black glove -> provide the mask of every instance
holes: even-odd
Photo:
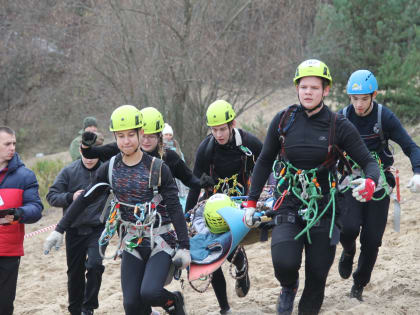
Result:
[[[82,135],[82,144],[86,146],[90,147],[94,145],[97,139],[97,134],[93,132],[88,131],[84,131]]]
[[[200,178],[200,184],[201,188],[207,188],[211,187],[211,188],[215,186],[216,184],[213,178],[205,173],[204,172]]]
[[[14,215],[14,219],[13,219],[14,221],[18,221],[23,217],[24,211],[20,208],[16,208],[15,211]]]
[[[6,209],[0,210],[0,218],[4,218],[7,215],[14,215],[14,217],[13,221],[16,221],[20,219],[23,215],[23,210],[19,208],[8,208],[10,209]]]
[[[6,209],[0,210],[0,218],[4,218],[7,215],[15,215],[16,209],[18,208],[8,208],[10,209]]]

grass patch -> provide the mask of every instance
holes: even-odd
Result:
[[[34,172],[37,178],[39,186],[39,194],[43,203],[45,208],[49,208],[46,198],[49,188],[53,183],[56,177],[60,171],[65,165],[64,161],[58,160],[40,160],[35,163],[31,168]]]

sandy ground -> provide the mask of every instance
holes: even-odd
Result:
[[[352,280],[343,280],[338,276],[337,268],[341,247],[337,249],[336,259],[328,277],[325,298],[321,312],[323,314],[419,314],[420,298],[420,276],[418,271],[420,256],[420,234],[417,224],[420,220],[419,202],[420,194],[413,194],[404,187],[412,174],[409,161],[401,152],[396,155],[396,166],[401,170],[402,220],[400,233],[396,233],[392,227],[393,206],[390,210],[389,220],[378,259],[370,283],[365,289],[363,303],[347,297],[352,284]],[[64,248],[53,252],[46,256],[42,254],[42,244],[50,232],[48,231],[33,236],[25,240],[25,254],[21,262],[15,306],[15,314],[47,315],[54,314],[67,314],[66,265]],[[280,286],[274,277],[271,262],[269,242],[250,245],[245,248],[250,262],[251,289],[246,298],[237,298],[234,289],[235,280],[230,277],[227,264],[223,266],[228,283],[228,292],[233,314],[275,314],[275,305]],[[100,296],[100,307],[94,314],[124,314],[119,276],[120,261],[107,260]],[[217,301],[211,288],[201,294],[192,290],[187,281],[183,282],[183,289],[180,281],[174,281],[168,288],[172,290],[183,290],[189,314],[218,314]],[[38,223],[27,226],[27,233],[51,226],[57,222],[62,214],[60,209],[51,208],[44,211],[44,216]],[[302,288],[302,284],[295,302],[295,314]],[[304,269],[302,265],[300,279],[304,280]],[[184,271],[183,280],[187,276]],[[162,309],[156,308],[162,313]]]

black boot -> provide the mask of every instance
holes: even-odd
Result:
[[[363,298],[362,295],[364,287],[360,285],[356,284],[354,284],[351,289],[350,296],[350,298],[355,298],[361,302],[363,302]]]
[[[171,306],[165,306],[164,308],[167,313],[171,315],[185,315],[187,314],[185,309],[184,300],[182,293],[178,291],[173,292],[174,296],[175,294],[175,299]]]
[[[348,279],[352,273],[353,261],[355,254],[355,250],[352,252],[348,253],[343,250],[339,263],[338,268],[340,276],[344,279]]]
[[[277,301],[276,307],[277,313],[277,315],[288,315],[292,314],[294,301],[297,291],[299,284],[299,280],[297,280],[295,284],[291,287],[282,287],[282,289]]]

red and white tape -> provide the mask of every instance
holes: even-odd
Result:
[[[33,232],[25,234],[24,238],[27,239],[25,238],[30,238],[34,236],[45,232],[51,230],[56,229],[54,228],[58,225],[56,224],[49,226]]]

